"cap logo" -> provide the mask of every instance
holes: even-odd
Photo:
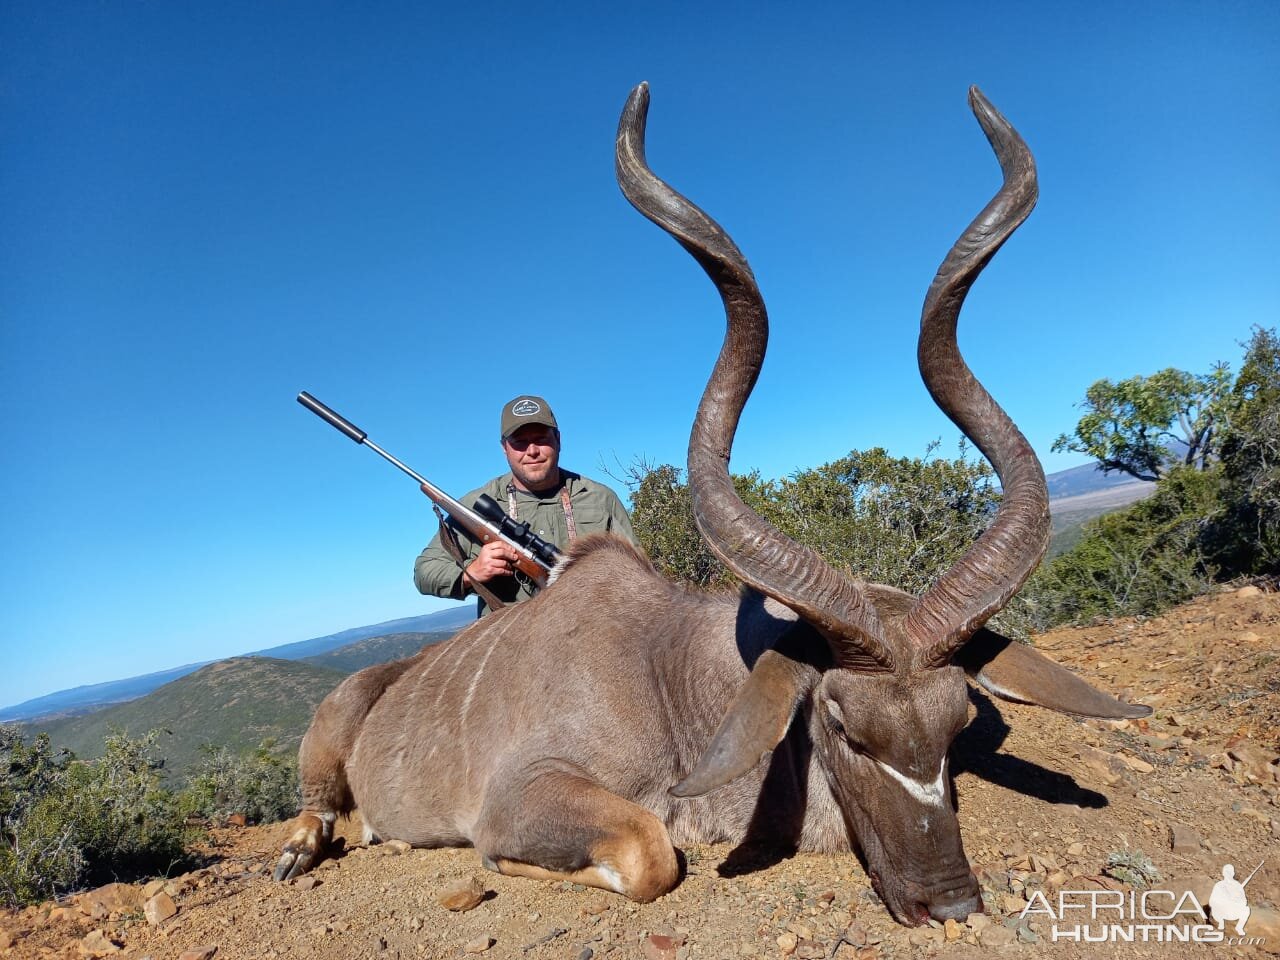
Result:
[[[518,401],[512,406],[511,411],[512,415],[520,417],[525,417],[534,415],[540,412],[542,408],[536,401],[526,398]]]

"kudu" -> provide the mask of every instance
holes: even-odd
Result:
[[[693,425],[687,471],[698,527],[710,548],[746,586],[740,593],[695,591],[666,581],[626,542],[602,535],[575,542],[549,588],[527,603],[506,609],[408,660],[366,669],[345,680],[320,706],[300,750],[304,809],[275,871],[279,880],[309,869],[330,839],[335,816],[359,808],[370,837],[401,839],[418,846],[475,845],[487,866],[509,875],[572,880],[647,901],[672,889],[680,877],[674,844],[775,840],[809,852],[861,850],[874,886],[897,920],[908,924],[964,916],[982,907],[962,846],[947,767],[948,747],[967,721],[966,673],[995,696],[1089,718],[1139,717],[1151,711],[1106,696],[1034,650],[981,628],[1024,583],[1046,550],[1049,522],[1044,474],[1028,442],[967,368],[957,349],[956,322],[965,294],[986,263],[1031,210],[1037,191],[1033,159],[1020,137],[975,87],[969,101],[1000,162],[1005,183],[948,254],[926,296],[919,342],[920,371],[936,403],[993,463],[1003,486],[1002,503],[987,532],[921,597],[849,578],[754,514],[735,494],[727,469],[731,442],[765,354],[767,323],[762,297],[744,258],[720,226],[649,171],[643,154],[648,87],[633,90],[618,126],[616,165],[621,188],[634,207],[677,239],[707,271],[725,302],[728,332]]]

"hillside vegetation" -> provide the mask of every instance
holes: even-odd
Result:
[[[216,662],[166,685],[144,697],[87,715],[38,725],[31,732],[46,732],[55,747],[66,747],[83,759],[102,756],[106,736],[116,730],[137,737],[153,730],[163,731],[155,747],[165,761],[164,771],[172,781],[182,778],[200,760],[202,744],[213,744],[239,752],[253,749],[265,739],[274,739],[278,752],[295,752],[317,706],[345,674],[306,663],[258,657],[242,657]]]

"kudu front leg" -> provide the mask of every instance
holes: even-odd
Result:
[[[651,812],[607,790],[577,766],[558,760],[545,760],[525,767],[512,777],[498,776],[489,785],[473,842],[488,867],[506,875],[572,882],[613,891],[641,902],[651,901],[671,890],[679,880],[679,865],[665,825]]]
[[[339,814],[349,815],[355,806],[346,775],[346,764],[362,720],[386,686],[371,668],[356,674],[344,681],[321,703],[302,742],[299,753],[299,773],[302,807],[273,874],[276,881],[292,879],[316,866],[332,840],[334,825]]]

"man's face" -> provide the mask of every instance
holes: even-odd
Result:
[[[517,487],[528,491],[539,492],[558,485],[560,479],[558,464],[560,441],[558,431],[553,428],[538,424],[530,424],[520,428],[501,443]]]

